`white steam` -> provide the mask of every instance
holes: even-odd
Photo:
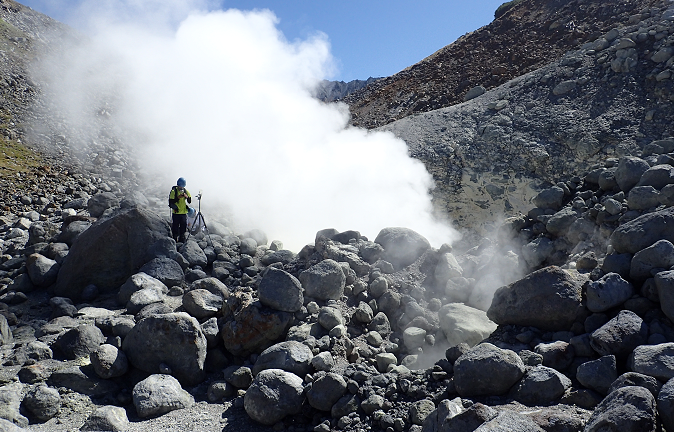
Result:
[[[237,229],[260,228],[295,251],[312,241],[317,230],[332,227],[340,230],[355,229],[373,239],[386,226],[407,226],[426,236],[434,246],[456,239],[456,232],[435,218],[429,192],[434,183],[422,163],[409,157],[406,144],[389,133],[367,131],[348,126],[348,107],[321,103],[311,96],[314,85],[334,72],[327,35],[318,34],[308,40],[288,42],[276,27],[277,19],[271,11],[226,11],[192,13],[171,30],[169,25],[135,25],[118,17],[110,23],[95,22],[97,31],[88,42],[60,57],[61,66],[51,79],[53,103],[74,127],[86,128],[90,120],[81,113],[99,113],[98,101],[102,97],[111,97],[111,122],[128,137],[133,137],[141,168],[146,177],[162,180],[166,195],[178,177],[186,177],[191,193],[203,190],[203,211],[207,219],[217,219],[228,210]],[[180,13],[161,13],[174,21]]]

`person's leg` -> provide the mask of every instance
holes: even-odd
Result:
[[[172,238],[177,241],[180,233],[179,229],[180,221],[180,215],[176,214],[172,214],[172,227],[171,225]]]
[[[187,225],[187,216],[188,215],[184,214],[182,215],[178,215],[180,216],[179,229],[179,241],[184,242],[185,240],[185,236]]]

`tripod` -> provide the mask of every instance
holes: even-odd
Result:
[[[209,242],[212,247],[212,241],[210,238],[210,232],[207,226],[203,215],[200,209],[201,205],[201,201],[202,195],[201,190],[196,197],[198,201],[198,211],[195,217],[191,227],[187,233],[187,237],[183,245],[183,249],[187,241],[191,236],[195,236],[202,227],[205,232]]]

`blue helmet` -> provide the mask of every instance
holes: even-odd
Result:
[[[195,208],[189,207],[188,213],[188,217],[193,217],[196,212]]]
[[[185,187],[186,185],[186,180],[184,178],[180,177],[177,181],[177,186],[181,187]]]

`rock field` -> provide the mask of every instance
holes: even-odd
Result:
[[[164,191],[133,175],[134,156],[102,122],[90,131],[60,130],[58,118],[46,119],[46,130],[29,130],[22,122],[44,116],[43,88],[23,74],[22,54],[51,49],[48,36],[69,34],[61,25],[10,0],[0,0],[2,55],[16,59],[2,64],[2,144],[24,141],[40,151],[14,161],[0,172],[0,431],[252,431],[325,432],[334,431],[439,432],[506,431],[539,432],[674,431],[674,151],[671,72],[674,61],[674,4],[662,2],[619,2],[613,25],[539,69],[521,69],[513,79],[488,91],[477,87],[465,103],[402,118],[382,128],[406,139],[412,155],[424,162],[436,179],[435,203],[470,231],[461,241],[434,249],[422,235],[404,227],[383,227],[374,240],[354,231],[321,230],[299,251],[290,251],[260,230],[236,232],[219,220],[209,220],[210,232],[198,232],[177,245],[170,237]],[[502,18],[522,19],[538,2],[523,0]],[[581,12],[603,10],[604,4],[576,0]]]

